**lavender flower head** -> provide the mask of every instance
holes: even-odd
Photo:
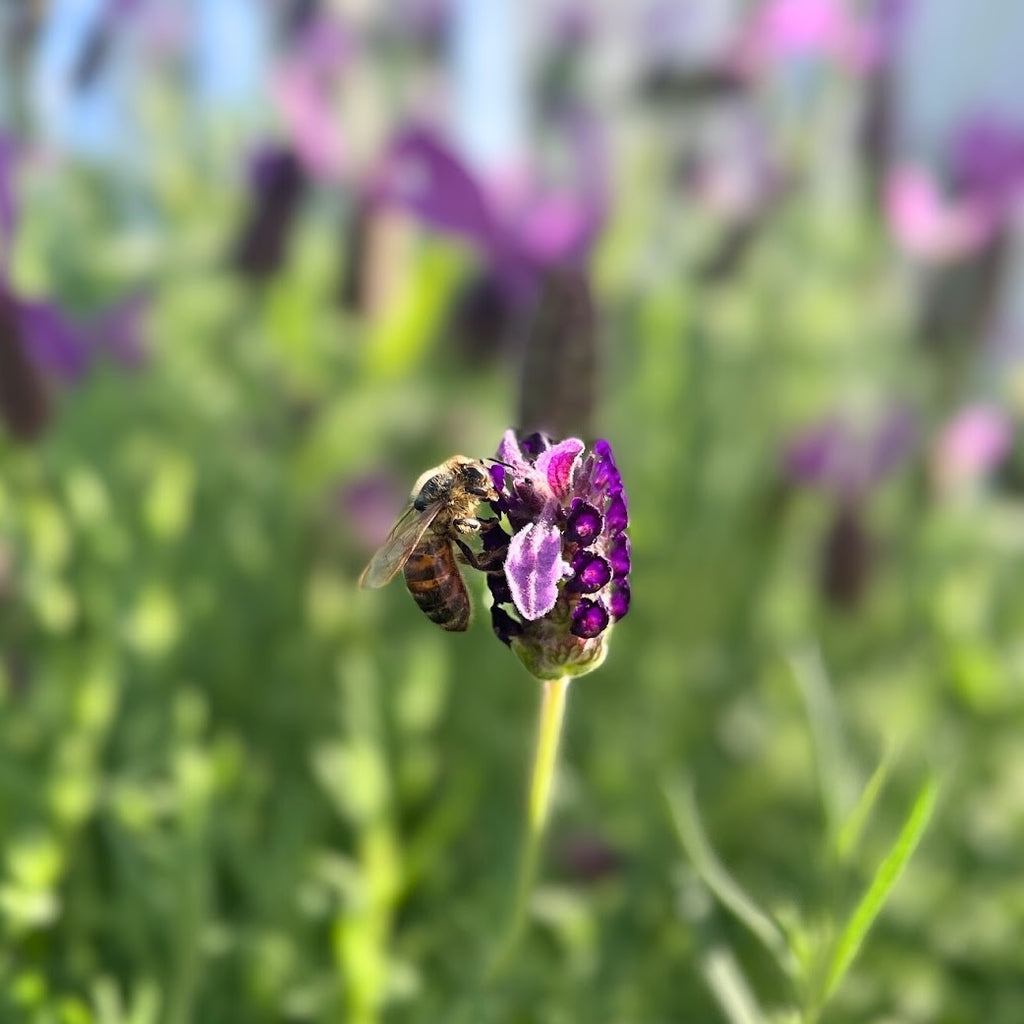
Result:
[[[576,437],[554,443],[545,435],[535,433],[520,439],[510,429],[503,437],[491,473],[500,498],[493,505],[495,512],[507,518],[511,536],[496,519],[482,533],[486,563],[498,566],[487,573],[492,600],[492,624],[498,638],[510,646],[531,673],[541,680],[580,675],[599,667],[606,654],[605,638],[612,624],[623,617],[629,609],[630,550],[626,498],[609,442],[598,439],[590,450]]]

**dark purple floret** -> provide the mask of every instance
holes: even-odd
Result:
[[[604,520],[600,512],[590,503],[580,498],[574,498],[565,531],[566,538],[582,545],[586,546],[599,536],[604,525]],[[617,528],[621,530],[625,524],[624,513],[622,525]]]
[[[602,605],[588,598],[583,598],[572,612],[572,620],[571,631],[575,636],[585,639],[597,638],[606,628],[609,624],[609,615]]]
[[[491,609],[492,627],[498,638],[506,645],[510,645],[512,640],[523,633],[523,625],[495,602]]]
[[[628,537],[624,534],[620,534],[615,537],[608,551],[608,556],[615,578],[620,579],[624,578],[628,575],[631,563],[630,556],[630,546]]]
[[[550,442],[540,433],[534,432],[521,439],[519,443],[521,448],[524,453],[535,458],[550,446]]]
[[[612,588],[610,603],[610,611],[613,622],[621,619],[628,611],[630,600],[630,590],[629,583],[623,579],[615,582]]]
[[[574,574],[573,586],[585,593],[592,593],[601,589],[610,582],[612,575],[612,569],[608,561],[601,556],[585,549],[580,549],[571,562]]]
[[[613,535],[620,533],[626,528],[628,521],[627,507],[624,499],[624,495],[621,492],[612,499],[606,514],[606,519],[609,532]]]

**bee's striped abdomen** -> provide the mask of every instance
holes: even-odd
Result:
[[[455,558],[450,540],[429,531],[404,564],[404,574],[407,587],[421,610],[434,622],[449,631],[465,631],[471,618],[469,597]]]

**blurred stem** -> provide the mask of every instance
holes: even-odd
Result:
[[[529,901],[535,881],[541,848],[549,815],[553,782],[567,699],[570,677],[566,676],[559,679],[545,681],[538,723],[537,738],[530,786],[526,834],[520,860],[519,873],[512,911],[503,939],[499,944],[487,970],[487,979],[493,981],[503,972],[516,948],[525,926]]]

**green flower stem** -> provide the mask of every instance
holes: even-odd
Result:
[[[538,843],[544,832],[550,808],[550,800],[560,738],[563,724],[570,677],[566,676],[558,679],[545,681],[538,728],[537,742],[530,791],[528,825],[530,839],[534,844]]]
[[[512,913],[503,939],[499,945],[487,971],[488,979],[492,981],[504,970],[521,937],[526,922],[529,899],[533,889],[542,845],[550,810],[552,787],[571,676],[565,676],[554,680],[545,680],[538,724],[537,739],[530,787],[526,831]]]

